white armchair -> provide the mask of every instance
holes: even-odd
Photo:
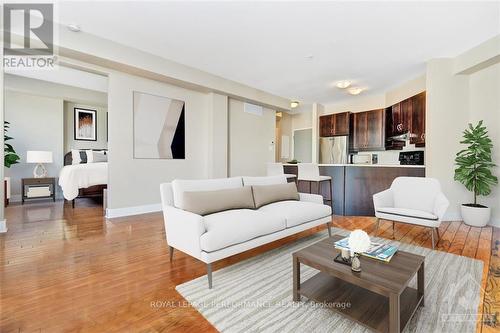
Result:
[[[449,205],[449,202],[441,190],[440,184],[438,180],[433,178],[411,177],[398,177],[393,182],[390,188],[386,190],[373,195],[373,200],[377,222],[375,233],[377,235],[380,219],[393,221],[393,233],[394,231],[394,221],[399,222],[429,227],[431,232],[432,247],[434,248],[435,244],[434,239],[434,228],[437,232],[438,242],[440,237],[438,229]]]

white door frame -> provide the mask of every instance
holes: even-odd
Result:
[[[305,130],[312,130],[312,125],[311,127],[307,127],[292,129],[292,140],[291,147],[292,155],[292,159],[295,159],[294,142],[295,133],[296,131]],[[314,161],[314,153],[312,150],[311,155],[311,161]],[[313,135],[311,132],[311,141],[313,136]]]

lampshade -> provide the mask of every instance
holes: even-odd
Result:
[[[27,163],[51,163],[53,162],[53,158],[52,153],[51,151],[27,151]]]

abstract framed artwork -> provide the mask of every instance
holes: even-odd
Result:
[[[134,158],[139,159],[185,159],[185,102],[181,100],[139,92],[133,92],[133,108]]]
[[[82,141],[97,141],[97,110],[87,109],[74,107],[74,139]]]

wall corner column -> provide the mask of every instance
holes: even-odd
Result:
[[[214,92],[208,94],[209,102],[209,111],[208,142],[208,178],[223,178],[228,177],[228,139],[229,141],[228,130],[229,125],[228,120],[228,97]]]

